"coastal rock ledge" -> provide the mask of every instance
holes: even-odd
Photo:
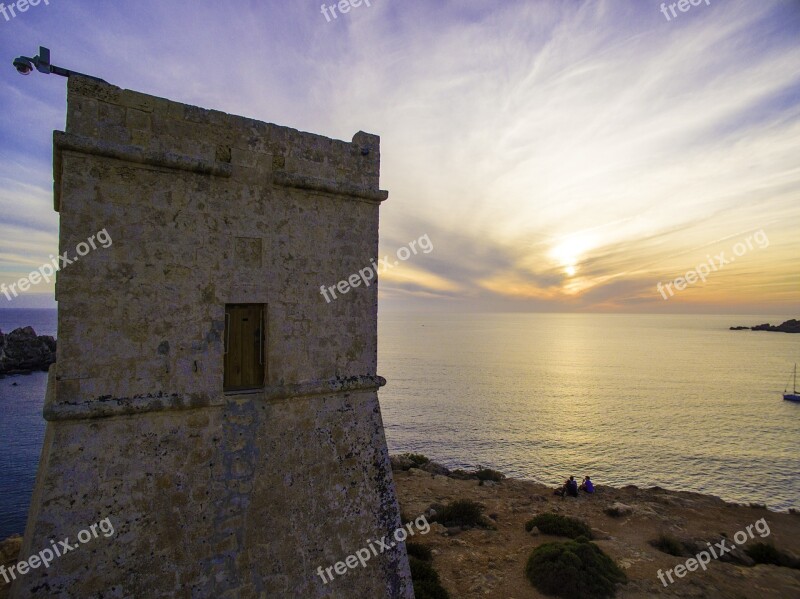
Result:
[[[409,522],[425,514],[431,525],[426,534],[420,529],[410,541],[426,547],[432,557],[430,562],[451,599],[546,599],[524,576],[531,552],[545,544],[563,542],[574,532],[527,526],[535,516],[575,518],[589,528],[593,542],[621,568],[629,581],[615,586],[616,599],[688,598],[701,599],[800,599],[800,511],[774,512],[759,504],[729,503],[715,496],[655,487],[643,488],[629,485],[619,488],[608,486],[597,476],[594,494],[581,493],[578,498],[554,496],[554,488],[535,482],[506,477],[494,482],[487,476],[496,472],[483,467],[456,477],[432,473],[435,462],[415,453],[393,458],[393,471],[401,512]],[[481,506],[484,524],[457,527],[437,520],[441,514],[460,514],[463,519],[473,501]],[[724,542],[726,553],[710,560],[706,567],[698,568],[695,556],[712,545],[718,548]],[[597,597],[601,595],[575,593],[572,597]],[[664,573],[670,570],[673,583]]]
[[[34,371],[46,371],[56,360],[56,340],[51,336],[38,336],[32,327],[16,328],[10,334],[4,334],[0,330],[0,377],[17,374],[28,374]]]
[[[791,333],[800,333],[800,320],[790,319],[779,325],[771,325],[768,323],[758,325],[750,327],[744,326],[733,326],[728,329],[731,330],[741,330],[764,331]]]

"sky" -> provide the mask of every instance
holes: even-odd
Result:
[[[66,79],[53,75],[19,76],[10,63],[18,55],[35,56],[40,44],[51,48],[53,64],[97,76],[121,87],[346,140],[359,130],[381,135],[381,187],[391,194],[381,208],[381,255],[390,255],[426,234],[434,250],[413,256],[380,276],[381,310],[411,310],[800,314],[800,0],[695,0],[698,5],[638,0],[371,0],[333,17],[316,0],[99,2],[95,0],[45,0],[0,23],[0,151],[0,284],[11,284],[48,261],[57,248],[58,218],[52,202],[52,131],[65,129]],[[10,301],[0,294],[0,308],[55,307],[52,284],[42,283]]]

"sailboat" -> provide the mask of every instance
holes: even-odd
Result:
[[[800,402],[800,395],[797,390],[796,386],[797,370],[797,365],[795,362],[793,377],[793,393],[787,393],[788,389],[788,382],[783,395],[784,400]]]

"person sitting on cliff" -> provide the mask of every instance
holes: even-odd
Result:
[[[575,482],[574,476],[570,476],[569,478],[560,489],[559,489],[554,493],[559,495],[563,498],[567,495],[574,497],[578,497],[578,485],[576,480]]]
[[[588,475],[583,479],[583,481],[579,488],[587,493],[594,493],[594,486]]]

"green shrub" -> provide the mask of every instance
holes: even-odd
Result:
[[[649,544],[664,553],[675,556],[684,556],[686,553],[684,546],[680,541],[666,534],[661,534],[657,539],[649,541]]]
[[[429,546],[418,543],[412,542],[407,542],[406,547],[409,557],[414,557],[423,561],[433,561],[433,555]]]
[[[450,471],[449,476],[451,478],[462,480],[478,480],[482,482],[487,481],[499,482],[506,478],[504,474],[496,470],[479,466],[478,469],[473,471],[471,470],[455,469]]]
[[[571,599],[584,599],[607,598],[615,596],[615,584],[627,582],[626,576],[613,560],[596,545],[590,542],[570,541],[546,543],[534,549],[529,558],[525,570],[525,574],[533,586],[543,593]]]
[[[485,468],[479,467],[479,469],[475,472],[475,476],[478,480],[483,481],[488,481],[499,482],[505,479],[505,475],[498,471],[489,468]]]
[[[441,585],[438,574],[431,564],[415,557],[409,556],[409,561],[414,591],[416,599],[449,599],[449,594]]]
[[[744,549],[745,553],[758,564],[764,564],[781,565],[781,553],[772,545],[764,543],[758,543]]]
[[[800,560],[794,558],[788,554],[774,547],[773,545],[760,542],[743,549],[745,553],[758,564],[768,564],[792,568],[796,569],[800,569]]]
[[[483,517],[484,505],[469,499],[461,499],[448,503],[436,516],[436,520],[447,526],[475,526],[483,524]]]
[[[482,504],[476,502],[468,499],[462,499],[453,501],[445,506],[433,516],[433,520],[447,526],[483,526],[486,524],[483,517],[483,512],[485,508]]]
[[[553,513],[547,513],[538,515],[525,523],[525,531],[530,532],[533,527],[537,527],[542,533],[555,536],[561,536],[573,539],[582,536],[589,540],[592,539],[592,535],[591,530],[587,523],[578,519]]]
[[[405,453],[400,455],[405,458],[406,458],[412,462],[412,467],[419,468],[424,465],[430,462],[429,458],[421,454]]]
[[[573,540],[578,543],[585,543],[590,541],[590,539],[582,535],[580,536],[579,536],[574,539]]]

